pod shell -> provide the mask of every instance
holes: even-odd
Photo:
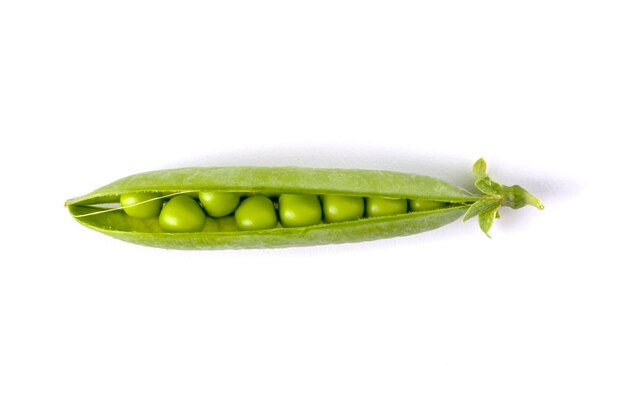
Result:
[[[91,204],[117,203],[120,195],[129,192],[146,191],[168,193],[208,190],[238,192],[250,195],[259,194],[277,196],[284,193],[335,194],[362,196],[381,196],[398,198],[423,199],[455,203],[470,203],[477,199],[445,181],[426,176],[386,171],[289,167],[202,167],[155,171],[134,175],[121,179],[81,197],[69,200],[65,203],[73,216],[104,210]],[[291,228],[276,228],[260,231],[173,233],[164,233],[158,227],[158,221],[142,221],[131,218],[120,211],[114,211],[104,214],[75,218],[81,224],[115,238],[142,245],[176,249],[223,249],[288,247],[364,241],[418,233],[437,228],[456,220],[468,209],[466,204],[423,212],[414,212],[392,216],[362,219],[355,221]]]

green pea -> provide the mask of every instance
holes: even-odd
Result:
[[[218,220],[210,217],[207,217],[202,232],[205,233],[212,233],[219,232],[219,225]]]
[[[168,202],[164,206],[159,217],[159,223],[162,229],[166,232],[198,232],[204,229],[206,219],[206,215],[198,203],[193,199],[184,195],[179,195],[174,197]]]
[[[341,195],[324,195],[322,198],[323,211],[325,220],[332,223],[355,220],[363,217],[364,207],[364,202],[362,197],[358,197]]]
[[[314,225],[321,222],[322,211],[318,197],[312,194],[280,194],[278,205],[281,224],[285,227],[298,227]]]
[[[222,232],[234,232],[238,231],[237,224],[233,215],[227,215],[229,216],[225,216],[215,219],[218,225],[219,231]]]
[[[445,207],[448,205],[444,202],[428,200],[414,199],[409,200],[409,211],[424,211],[433,210]]]
[[[199,193],[199,198],[207,214],[213,217],[220,217],[225,216],[233,212],[239,204],[240,196],[238,193],[224,192],[204,191]]]
[[[519,186],[507,186],[493,181],[487,174],[485,161],[481,159],[472,166],[476,187],[483,195],[470,194],[446,182],[428,176],[382,171],[285,167],[216,167],[184,168],[149,172],[123,178],[83,196],[66,201],[70,214],[81,224],[109,236],[134,243],[157,247],[183,249],[220,249],[281,247],[353,242],[400,236],[432,230],[462,217],[466,220],[476,216],[481,230],[488,233],[501,206],[516,208],[527,205],[543,209],[543,203]],[[204,190],[238,193],[245,189],[246,194],[257,196],[279,196],[286,194],[324,195],[322,201],[323,226],[283,227],[277,223],[277,214],[273,202],[266,197],[252,197],[240,203],[233,214],[215,218],[207,217],[199,201],[199,192]],[[186,196],[173,198],[161,210],[161,216],[145,219],[132,217],[122,210],[132,206],[123,198],[125,207],[114,207],[129,190],[154,195],[161,192],[161,199],[182,193]],[[403,215],[387,215],[407,212],[407,199],[424,200],[412,202],[411,209],[416,211]],[[367,200],[369,218],[364,218],[365,201],[363,196],[378,196]],[[191,233],[166,233],[170,231],[184,231],[195,230]]]
[[[254,196],[244,200],[239,205],[235,212],[235,218],[238,229],[246,231],[268,229],[276,227],[277,223],[277,218],[273,203],[269,198],[262,196]]]
[[[160,197],[160,193],[143,192],[135,192],[133,193],[128,193],[120,195],[120,203],[123,209],[129,216],[144,219],[150,218],[158,216],[162,206],[162,201],[157,197]]]
[[[399,199],[380,197],[368,197],[366,200],[366,211],[367,217],[375,217],[393,215],[405,213],[407,212],[407,199]]]

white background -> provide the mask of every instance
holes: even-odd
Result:
[[[592,416],[626,415],[626,289],[624,269],[624,151],[617,148],[626,137],[626,14],[621,1],[432,2],[312,1],[137,2],[7,1],[0,5],[0,99],[2,256],[0,286],[0,416]],[[148,170],[201,165],[290,165],[384,169],[433,175],[466,187],[474,159],[484,156],[496,181],[522,184],[542,199],[547,209],[504,210],[487,240],[474,222],[458,222],[426,234],[359,244],[277,250],[202,252],[168,251],[131,245],[83,228],[69,216],[63,202],[121,177]]]

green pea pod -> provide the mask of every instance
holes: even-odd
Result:
[[[474,215],[483,213],[483,198],[494,199],[492,194],[485,196],[470,194],[444,181],[426,176],[384,171],[337,169],[320,169],[289,167],[215,167],[211,168],[186,168],[149,172],[123,178],[81,197],[68,200],[66,206],[77,221],[87,227],[116,238],[133,243],[157,247],[179,249],[225,249],[289,247],[364,241],[419,233],[441,227],[459,218],[473,206]],[[130,193],[152,193],[164,199],[183,193],[195,198],[202,191],[233,192],[246,197],[261,195],[274,199],[284,194],[340,195],[364,197],[381,197],[420,200],[444,203],[432,205],[434,209],[332,223],[328,222],[302,227],[274,227],[269,229],[248,231],[232,229],[207,228],[199,232],[167,233],[160,227],[158,218],[138,218],[127,215],[118,205],[122,195]],[[528,203],[543,209],[541,202],[518,186],[508,187],[497,184],[487,178],[483,159],[476,162],[482,164],[477,181],[488,181],[501,191],[501,204],[517,208]],[[481,225],[486,234],[489,229]],[[497,210],[491,203],[490,210]]]

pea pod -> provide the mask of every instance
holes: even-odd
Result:
[[[68,200],[66,206],[77,221],[87,227],[121,240],[149,246],[178,249],[224,249],[302,246],[363,241],[414,234],[434,229],[452,222],[465,214],[464,220],[479,215],[479,225],[487,234],[501,205],[518,208],[529,204],[541,209],[544,205],[520,186],[508,187],[494,182],[486,175],[486,163],[481,158],[474,166],[477,187],[483,195],[471,194],[444,181],[426,176],[393,172],[347,169],[320,169],[289,167],[239,167],[183,168],[143,173],[123,178],[81,197]],[[330,214],[317,224],[301,223],[291,220],[285,226],[271,220],[266,229],[254,230],[234,227],[236,214],[208,221],[202,230],[173,232],[176,228],[164,230],[157,217],[147,218],[132,217],[127,207],[119,207],[120,197],[133,193],[143,193],[165,201],[164,213],[169,202],[179,195],[190,197],[200,206],[198,195],[204,192],[232,193],[241,196],[243,207],[247,198],[262,196],[277,206],[281,195],[291,194],[321,196],[341,196],[366,199],[383,198],[409,200],[414,211],[394,211],[390,215],[362,216],[350,216],[348,221],[336,221]],[[204,211],[192,209],[194,216]],[[195,223],[200,227],[206,223],[201,220]],[[288,227],[295,224],[308,224],[300,227]],[[318,199],[313,199],[319,211]],[[312,200],[300,197],[299,201]],[[138,204],[150,203],[149,199]]]

